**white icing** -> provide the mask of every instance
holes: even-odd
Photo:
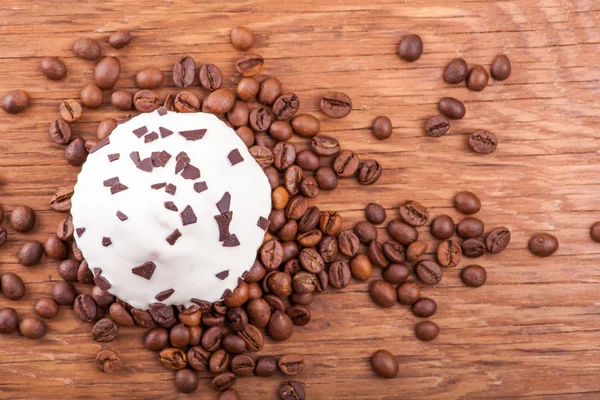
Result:
[[[266,176],[235,132],[212,114],[200,113],[168,113],[162,116],[157,111],[138,116],[118,126],[109,137],[110,143],[89,155],[79,175],[72,199],[72,212],[74,228],[86,228],[80,238],[75,234],[76,241],[91,269],[102,268],[102,274],[112,285],[109,292],[137,308],[147,309],[150,303],[158,302],[154,297],[163,290],[174,289],[174,293],[161,303],[172,305],[191,305],[190,299],[195,298],[211,302],[219,300],[226,289],[232,290],[237,286],[238,278],[253,265],[257,250],[263,242],[264,232],[257,224],[260,217],[268,218],[271,208],[271,190]],[[233,215],[229,231],[237,236],[240,246],[226,248],[219,240],[219,231],[215,216],[220,214],[216,204],[226,192],[230,192]],[[154,167],[151,173],[138,169],[130,158],[130,152],[138,151],[142,160],[163,149],[172,155],[165,167]],[[175,175],[176,156],[184,150],[194,166],[200,169],[201,177],[195,180],[184,179],[181,174]],[[161,126],[175,132],[170,136],[146,143],[131,132],[145,125],[149,132],[158,132]],[[132,269],[149,261],[155,262],[156,268],[150,280],[131,273]],[[103,181],[117,176],[128,189],[112,195],[109,187],[105,187]],[[198,218],[196,223],[183,226],[180,213],[189,204]],[[207,129],[202,139],[194,141],[186,140],[179,132],[195,129]],[[154,190],[150,186],[160,182],[173,183],[177,188],[174,196],[166,193],[165,188]],[[244,161],[232,166],[227,154],[238,149]],[[183,234],[172,246],[165,240],[176,228]],[[198,193],[194,190],[194,182],[207,182],[208,190]],[[163,204],[171,200],[178,208],[178,212],[167,210]],[[224,280],[218,279],[215,274],[229,269],[229,276]],[[123,212],[129,218],[122,222],[116,215],[117,211]],[[110,163],[107,155],[119,153],[119,159]],[[109,237],[113,243],[106,247],[102,245],[103,237]]]

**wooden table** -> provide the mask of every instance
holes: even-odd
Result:
[[[0,201],[6,211],[25,203],[35,208],[39,221],[33,234],[18,234],[8,227],[10,240],[1,250],[0,273],[17,272],[27,284],[27,296],[17,303],[0,296],[0,306],[14,307],[22,316],[31,314],[36,299],[51,292],[52,282],[60,280],[54,261],[28,268],[18,265],[15,254],[26,239],[46,240],[62,216],[50,211],[47,203],[57,187],[75,181],[77,169],[66,164],[60,147],[48,140],[47,123],[56,117],[59,100],[74,97],[92,78],[93,63],[75,58],[69,48],[81,36],[102,39],[104,53],[120,56],[123,71],[117,87],[134,90],[133,75],[144,66],[158,66],[169,76],[178,55],[192,55],[199,64],[210,62],[222,68],[229,88],[239,80],[233,65],[238,54],[229,43],[230,28],[244,24],[258,34],[255,50],[267,59],[262,76],[276,76],[301,98],[302,112],[314,112],[322,120],[322,132],[334,136],[362,158],[377,158],[386,169],[375,187],[361,187],[353,180],[342,180],[337,191],[320,196],[318,206],[342,212],[348,227],[363,217],[363,207],[372,200],[385,206],[390,219],[398,217],[397,206],[406,199],[416,199],[428,207],[432,216],[445,213],[460,220],[450,201],[457,190],[473,190],[484,202],[480,215],[487,227],[508,226],[514,239],[505,252],[476,261],[488,269],[488,283],[480,289],[465,288],[458,279],[460,268],[445,271],[443,282],[422,292],[438,301],[438,312],[432,319],[441,326],[441,335],[432,343],[420,343],[412,334],[417,318],[401,305],[385,311],[371,303],[364,283],[354,283],[342,291],[327,291],[313,303],[313,320],[284,344],[267,343],[263,354],[302,353],[309,367],[296,379],[305,382],[309,399],[538,398],[575,399],[600,397],[600,296],[599,245],[589,240],[589,226],[600,217],[597,194],[600,189],[600,101],[600,5],[596,0],[442,1],[386,1],[328,0],[199,2],[174,0],[146,0],[143,8],[126,1],[49,1],[9,0],[0,4],[0,92],[23,88],[32,95],[31,107],[23,115],[11,116],[0,112]],[[140,328],[123,329],[116,342],[101,345],[90,340],[91,325],[79,322],[70,309],[63,309],[43,340],[33,341],[14,335],[0,338],[0,399],[179,398],[215,399],[205,374],[195,395],[177,394],[172,373],[160,367],[154,354],[142,348]],[[488,66],[497,54],[509,55],[514,74],[506,82],[493,82],[481,94],[442,82],[442,69],[454,56]],[[469,112],[446,136],[435,140],[423,134],[424,121],[436,113],[436,103],[442,95],[463,99]],[[355,105],[351,114],[342,120],[330,120],[318,111],[318,96],[333,89],[349,93]],[[394,352],[400,364],[400,376],[393,380],[378,379],[369,368],[369,356],[380,347]],[[268,379],[244,378],[236,384],[245,399],[274,399],[283,375]],[[466,135],[479,127],[495,132],[501,144],[493,155],[479,156],[467,150]],[[553,232],[560,240],[560,250],[548,260],[534,257],[527,250],[527,239],[535,232]],[[395,53],[400,37],[413,32],[421,35],[426,46],[422,58],[413,64],[401,61]],[[115,349],[125,362],[124,373],[112,376],[97,372],[92,360],[101,348]],[[61,84],[47,80],[38,71],[41,56],[61,56],[69,68],[68,78]],[[100,110],[86,110],[74,133],[91,139],[101,118],[120,115],[106,103]],[[369,132],[371,121],[381,113],[392,118],[395,135],[388,141],[376,141]],[[118,28],[129,28],[136,37],[131,46],[117,52],[106,45],[107,36]],[[175,91],[170,76],[159,94]],[[422,228],[421,237],[431,241],[428,229]]]

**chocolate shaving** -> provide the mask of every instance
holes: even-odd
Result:
[[[166,183],[164,182],[160,183],[158,183],[151,185],[151,188],[157,190],[165,187],[166,185]]]
[[[174,289],[169,289],[158,293],[155,297],[155,299],[158,301],[163,301],[170,297],[174,292]]]
[[[112,162],[118,160],[120,158],[120,154],[119,153],[115,153],[113,154],[109,154],[108,156],[109,162]]]
[[[164,207],[169,210],[174,211],[178,211],[178,209],[176,205],[172,202],[170,201],[168,201],[164,203]]]
[[[159,137],[157,133],[155,132],[151,132],[151,133],[145,136],[144,139],[144,143],[149,143],[154,141],[158,139]]]
[[[242,280],[243,278],[244,280],[249,273],[249,271],[244,271],[242,275],[241,276]]]
[[[100,268],[93,268],[93,274],[96,278],[98,276],[102,273],[102,269]]]
[[[112,244],[112,242],[110,238],[108,237],[103,237],[102,241],[102,245],[105,247],[106,247]]]
[[[159,127],[159,131],[160,131],[161,138],[165,138],[173,134],[174,132],[170,130],[163,127]]]
[[[89,152],[90,154],[95,152],[101,148],[109,144],[110,142],[109,137],[105,137],[105,138],[101,140],[92,147]]]
[[[114,185],[119,183],[119,178],[117,177],[112,177],[114,178],[110,178],[104,181],[103,184],[106,187],[110,187],[114,186]]]
[[[128,187],[126,185],[120,183],[113,185],[111,188],[111,195],[113,195],[120,192],[128,189]]]
[[[166,108],[161,106],[157,109],[157,113],[161,116],[163,116],[167,114],[167,110]]]
[[[214,216],[214,217],[218,225],[219,233],[219,241],[223,242],[225,240],[230,236],[229,229],[232,217],[233,212],[231,211],[225,214],[221,214]]]
[[[181,174],[181,176],[185,179],[194,180],[200,178],[200,170],[194,166],[190,164],[188,164],[183,170]]]
[[[180,152],[176,157],[176,161],[177,161],[175,170],[175,174],[179,174],[190,162],[190,158],[188,156],[185,152]]]
[[[233,149],[228,155],[229,160],[233,166],[244,161],[244,160],[240,153],[238,149]]]
[[[210,310],[210,309],[212,305],[210,302],[194,298],[191,298],[190,301],[198,306],[199,306],[200,311],[203,312]]]
[[[268,227],[269,227],[270,221],[267,219],[261,216],[260,216],[258,220],[257,226],[261,228],[263,231],[267,231]]]
[[[177,229],[171,233],[166,239],[167,241],[171,246],[174,245],[177,240],[182,236],[181,232]]]
[[[215,275],[218,279],[223,280],[225,280],[229,275],[229,270],[225,270],[220,272]]]
[[[232,295],[232,291],[230,289],[226,289],[223,293],[221,297],[222,300],[228,300]]]
[[[104,277],[100,276],[98,276],[94,278],[94,281],[97,286],[104,291],[108,291],[111,287],[111,285],[109,281]]]
[[[148,130],[146,126],[143,126],[134,130],[133,131],[134,135],[139,138],[140,138],[146,134],[147,132],[148,134]]]
[[[138,152],[137,151],[133,151],[135,152],[130,153],[130,157],[131,159],[134,163],[136,166],[140,161],[140,157]]]
[[[207,183],[204,181],[200,182],[198,182],[194,183],[194,190],[198,193],[200,193],[208,189]]]
[[[223,247],[236,247],[240,245],[240,243],[235,234],[231,234],[225,239],[223,243]]]
[[[143,171],[148,172],[152,172],[153,167],[151,158],[149,157],[147,157],[136,165],[137,168]]]
[[[180,131],[179,134],[188,140],[194,141],[202,139],[205,134],[207,130],[205,129],[195,129],[197,130]]]
[[[118,220],[124,221],[128,219],[128,216],[121,212],[122,211],[117,211],[116,216],[120,219]]]
[[[175,195],[176,191],[176,186],[172,184],[168,184],[166,187],[166,193],[173,195]]]
[[[191,206],[188,205],[180,214],[181,219],[184,226],[191,224],[193,224],[197,222],[197,218]]]
[[[151,155],[152,163],[154,167],[164,167],[172,156],[169,153],[165,151],[160,151],[162,152],[152,152]]]
[[[231,196],[229,192],[225,192],[223,196],[220,201],[216,204],[221,214],[223,214],[227,213],[230,209],[230,204]]]
[[[132,273],[148,280],[150,280],[153,274],[156,267],[156,266],[153,262],[149,261],[139,266],[132,268]]]
[[[87,229],[83,227],[81,228],[76,228],[76,232],[78,237],[81,237],[85,231]]]

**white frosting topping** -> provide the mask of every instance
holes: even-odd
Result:
[[[76,241],[91,269],[98,276],[96,282],[107,281],[110,285],[109,292],[137,308],[147,309],[149,304],[159,302],[169,305],[191,305],[193,298],[210,302],[220,300],[227,289],[232,290],[237,286],[239,278],[252,267],[265,232],[258,224],[259,219],[268,217],[271,210],[271,190],[266,176],[235,132],[212,114],[167,112],[162,110],[138,116],[118,126],[109,137],[109,144],[101,143],[88,157],[79,175],[72,199],[72,213]],[[221,234],[216,218],[225,222],[228,218],[220,215],[228,210],[216,206],[227,192],[230,196],[231,215],[228,237],[226,227]],[[152,165],[151,153],[166,151],[170,157],[164,166],[159,166],[167,157],[155,158],[151,173],[139,168]],[[183,151],[189,158],[189,167],[176,173],[177,157]],[[172,187],[150,188],[160,182],[176,186],[175,195],[168,193]],[[236,149],[244,160],[236,164],[231,152]],[[171,244],[167,240],[177,229],[181,235]],[[138,151],[141,164],[136,164],[129,155]],[[158,293],[174,290],[166,299],[157,298]],[[117,215],[119,211],[128,218],[122,221]],[[199,179],[193,166],[200,170]],[[203,181],[208,189],[202,191]],[[207,131],[187,133],[201,129]],[[190,214],[189,222],[184,216]]]

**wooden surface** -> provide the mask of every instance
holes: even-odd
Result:
[[[61,148],[48,140],[47,123],[56,117],[59,100],[77,96],[82,85],[92,81],[93,63],[74,58],[70,46],[80,36],[103,39],[103,52],[120,56],[123,71],[117,87],[133,89],[133,74],[144,66],[159,66],[169,76],[178,55],[192,55],[198,64],[210,62],[222,68],[229,88],[238,81],[233,65],[238,54],[229,44],[230,28],[244,23],[257,33],[256,51],[267,59],[262,76],[276,76],[301,98],[301,112],[315,112],[322,121],[322,132],[336,137],[362,158],[377,158],[385,167],[384,175],[374,187],[361,187],[353,180],[341,181],[338,191],[319,197],[319,207],[342,212],[348,227],[363,216],[361,209],[371,200],[383,204],[394,219],[401,201],[414,198],[429,207],[432,217],[443,212],[459,219],[450,202],[454,192],[465,188],[479,194],[484,204],[480,216],[489,228],[505,225],[512,230],[512,243],[504,253],[477,260],[488,269],[488,284],[478,289],[468,289],[458,281],[459,268],[447,271],[440,285],[422,291],[439,303],[438,313],[432,318],[441,328],[441,335],[432,343],[419,343],[412,334],[416,318],[402,306],[381,310],[369,301],[365,283],[353,283],[343,291],[327,291],[313,303],[313,321],[284,344],[267,344],[263,354],[302,353],[309,367],[295,379],[305,382],[309,399],[538,398],[575,399],[600,398],[600,268],[598,261],[600,246],[589,239],[589,226],[600,217],[598,194],[600,187],[600,101],[600,4],[595,0],[530,0],[382,1],[330,0],[200,2],[173,0],[147,0],[141,9],[126,1],[51,1],[7,0],[0,5],[0,92],[23,87],[33,96],[28,112],[14,117],[0,112],[0,202],[7,210],[24,203],[36,208],[39,222],[33,234],[18,234],[9,228],[10,241],[0,251],[0,273],[15,271],[25,279],[28,293],[22,301],[12,302],[0,296],[0,306],[15,307],[21,316],[31,314],[36,299],[51,292],[51,282],[61,279],[52,260],[28,269],[17,264],[15,254],[26,239],[44,240],[62,217],[50,211],[47,203],[57,186],[74,182],[78,170],[65,164]],[[215,399],[205,375],[195,395],[181,395],[174,390],[173,374],[160,366],[154,353],[142,349],[140,328],[123,329],[116,342],[101,345],[90,340],[91,325],[77,322],[72,310],[63,309],[42,341],[30,341],[20,336],[0,337],[0,399],[179,398]],[[440,76],[447,61],[458,56],[488,66],[500,52],[509,55],[514,71],[508,82],[492,84],[480,94],[444,84]],[[423,135],[424,120],[436,113],[436,102],[446,94],[464,100],[468,111],[465,120],[454,123],[451,134],[436,140]],[[349,93],[355,106],[348,118],[333,121],[318,112],[318,96],[333,89]],[[369,368],[369,356],[380,347],[394,352],[401,366],[399,379],[378,380]],[[467,151],[466,134],[479,127],[495,131],[500,143],[496,153],[482,157]],[[246,399],[274,399],[281,376],[267,379],[243,378],[236,385]],[[537,231],[552,232],[560,239],[560,250],[550,259],[535,258],[526,249],[528,237]],[[394,51],[401,36],[410,32],[421,34],[426,48],[420,61],[410,64],[399,60]],[[101,348],[116,349],[125,363],[124,373],[112,376],[97,372],[92,360]],[[60,55],[70,70],[66,82],[49,82],[37,71],[41,56]],[[74,133],[91,139],[100,118],[123,115],[107,106],[86,113]],[[394,121],[394,137],[382,143],[373,139],[368,129],[374,116],[386,114]],[[136,38],[130,47],[117,52],[106,45],[108,34],[118,28],[130,28]],[[169,77],[161,96],[175,89]],[[430,240],[428,229],[422,228],[421,236]]]

